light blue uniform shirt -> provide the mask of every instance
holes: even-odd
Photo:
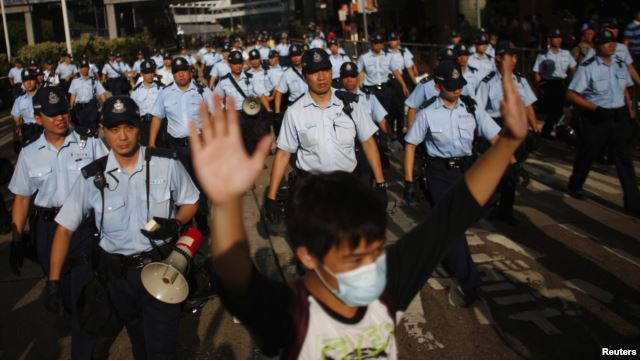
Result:
[[[56,72],[59,76],[61,80],[67,78],[71,75],[77,73],[78,71],[77,67],[73,64],[69,63],[69,64],[65,63],[61,63],[56,67]]]
[[[395,71],[402,71],[402,63],[395,60],[391,54],[388,54],[381,50],[378,55],[374,54],[371,50],[359,57],[357,64],[359,72],[365,72],[364,85],[369,86],[386,83]]]
[[[113,62],[109,62],[104,64],[102,71],[103,74],[106,74],[109,79],[124,77],[125,75],[126,68],[125,68],[123,63],[114,61]]]
[[[289,52],[290,44],[286,44],[280,43],[277,45],[276,46],[276,50],[282,58],[283,57],[289,56]]]
[[[340,54],[336,55],[330,54],[329,59],[332,65],[332,79],[336,79],[340,78],[340,69],[341,65],[351,60],[345,55]]]
[[[105,170],[105,177],[108,184],[104,190],[104,215],[102,198],[100,192],[93,182],[93,176],[87,179],[80,177],[73,187],[73,190],[55,219],[57,223],[74,232],[78,227],[86,214],[93,210],[95,214],[96,226],[100,229],[101,217],[104,221],[99,246],[107,252],[130,255],[151,250],[150,241],[140,231],[152,217],[174,218],[175,214],[174,205],[196,204],[199,193],[193,182],[180,162],[173,159],[153,157],[150,162],[150,208],[148,213],[147,206],[146,179],[146,163],[144,159],[145,147],[140,147],[138,162],[130,174],[122,170],[113,153],[109,152]],[[157,244],[162,244],[162,240],[158,240]]]
[[[334,171],[342,171],[351,172],[356,168],[355,145],[355,136],[362,142],[370,138],[378,129],[369,116],[364,108],[360,106],[353,106],[352,116],[353,120],[343,111],[344,104],[342,100],[338,99],[333,88],[330,104],[327,108],[322,108],[315,103],[308,92],[300,99],[287,108],[277,141],[277,147],[289,153],[296,153],[296,166],[304,171],[316,173],[326,173]]]
[[[407,69],[414,65],[413,60],[413,54],[406,48],[401,47],[395,50],[389,49],[388,52],[395,58],[395,62],[402,64],[402,69]]]
[[[21,73],[23,69],[24,68],[17,68],[14,66],[9,70],[8,77],[12,79],[13,80],[15,84],[20,83],[22,83]]]
[[[409,108],[418,109],[423,102],[435,96],[438,96],[439,94],[435,87],[435,81],[432,79],[427,80],[425,77],[424,81],[420,81],[410,94],[410,95],[405,101],[405,103]]]
[[[279,65],[275,66],[277,67],[270,67],[268,70],[268,78],[266,84],[266,86],[267,90],[271,92],[278,84],[283,73],[283,69],[284,68]]]
[[[163,60],[164,62],[163,56],[159,55],[155,56],[150,57],[151,60],[153,60],[157,68],[159,68],[163,66]]]
[[[482,80],[478,87],[475,99],[477,103],[477,108],[485,110],[492,118],[496,118],[501,117],[500,103],[503,99],[502,77],[500,73],[496,73],[489,81]],[[529,106],[536,102],[537,98],[526,79],[523,77],[512,74],[512,79],[516,82],[517,88],[525,107]]]
[[[467,66],[465,70],[462,74],[467,83],[462,91],[462,95],[465,95],[473,97],[475,96],[478,85],[481,80],[478,76],[480,72],[475,68]]]
[[[140,68],[143,61],[144,63],[144,59],[142,60],[136,60],[134,63],[132,68],[134,72],[139,73],[140,73]]]
[[[324,40],[320,39],[315,39],[311,41],[310,45],[310,49],[317,48],[324,49],[326,48],[326,44]]]
[[[479,79],[483,79],[486,76],[491,72],[496,70],[495,62],[494,58],[486,52],[483,58],[480,57],[478,53],[474,52],[469,58],[467,65],[476,68],[479,72],[479,76],[478,74]]]
[[[151,114],[156,101],[159,94],[162,88],[161,85],[156,82],[152,82],[152,84],[148,87],[142,82],[135,86],[131,95],[131,98],[135,101],[139,108],[140,114],[142,116],[149,114]]]
[[[486,112],[477,108],[473,115],[467,111],[464,103],[459,99],[454,109],[449,109],[439,98],[419,113],[405,137],[406,142],[417,145],[425,141],[428,156],[446,158],[471,156],[475,130],[478,129],[480,134],[489,141],[500,132],[500,128]]]
[[[281,94],[289,93],[288,101],[292,102],[293,101],[300,97],[303,93],[307,92],[308,88],[307,84],[299,75],[294,72],[293,68],[287,67],[283,72],[281,76],[280,80],[276,88]],[[296,69],[302,77],[301,69]]]
[[[253,75],[252,80],[253,89],[256,96],[269,96],[271,92],[271,87],[270,89],[271,84],[269,78],[269,72],[261,67],[257,69],[251,68],[246,71]]]
[[[219,79],[228,74],[232,72],[229,65],[227,61],[222,60],[215,64],[210,73],[210,75],[215,77]]]
[[[549,47],[548,51],[543,54],[538,54],[532,69],[534,72],[539,73],[540,71],[540,64],[545,60],[552,60],[555,64],[555,69],[552,75],[552,79],[563,79],[567,78],[568,74],[568,69],[575,68],[577,64],[575,60],[569,51],[564,49],[559,49],[557,53],[554,53]]]
[[[87,103],[92,100],[94,96],[98,96],[102,95],[105,91],[100,81],[92,79],[91,77],[84,78],[82,77],[77,77],[73,79],[69,88],[69,93],[76,96],[75,100],[76,104],[81,103]]]
[[[236,110],[242,110],[242,104],[245,99],[235,87],[230,78],[234,74],[229,74],[231,75],[221,78],[215,87],[214,92],[224,98],[230,97],[234,98]],[[254,76],[248,76],[246,72],[241,72],[238,78],[233,77],[238,86],[242,90],[246,97],[254,97],[258,95],[254,89]]]
[[[203,54],[201,59],[202,63],[206,66],[214,66],[214,65],[216,62],[216,53],[212,51],[213,52],[207,52],[204,54]]]
[[[151,113],[154,116],[161,118],[167,117],[168,131],[169,135],[175,138],[183,138],[189,136],[189,125],[192,120],[196,122],[198,129],[201,129],[200,108],[201,101],[206,101],[208,105],[210,114],[214,114],[214,109],[212,101],[212,91],[207,87],[203,87],[201,96],[196,85],[191,81],[188,88],[184,91],[179,88],[176,83],[172,83],[161,90]]]
[[[256,50],[258,50],[261,58],[261,60],[268,60],[269,58],[269,54],[271,50],[269,47],[265,46],[258,46],[257,45]]]
[[[359,89],[357,90],[358,100],[358,104],[364,108],[369,116],[374,122],[379,123],[385,118],[388,113],[373,94],[368,95]]]
[[[8,190],[15,194],[28,197],[37,192],[34,202],[36,206],[45,207],[61,207],[70,193],[75,182],[81,175],[81,169],[98,158],[107,154],[107,150],[101,139],[89,137],[82,148],[79,134],[70,131],[59,150],[54,148],[46,139],[44,133],[35,141],[21,150]]]
[[[605,64],[601,58],[597,56],[594,60],[585,62],[579,66],[569,86],[569,90],[575,91],[588,101],[599,106],[607,109],[622,108],[625,104],[624,89],[634,85],[626,65],[623,61],[616,57],[612,57],[612,63],[609,65]]]
[[[32,97],[27,93],[26,93],[16,98],[12,107],[11,115],[15,117],[21,116],[23,120],[24,124],[35,124],[36,122],[34,116]]]

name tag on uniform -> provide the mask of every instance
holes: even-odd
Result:
[[[471,118],[472,116],[471,114],[467,113],[463,114],[459,114],[458,117],[461,118]]]
[[[165,179],[152,179],[150,182],[151,185],[159,185],[167,183],[167,180]]]
[[[90,156],[88,152],[79,152],[77,153],[73,153],[73,157],[77,159],[84,158],[88,158]],[[84,145],[83,146],[84,148]]]

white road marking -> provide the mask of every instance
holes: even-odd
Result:
[[[515,263],[510,260],[506,260],[503,262],[505,262],[507,266],[514,270],[520,270],[520,266],[519,268]]]
[[[426,320],[424,316],[424,311],[422,305],[422,301],[419,293],[411,302],[403,316],[405,321],[404,326],[409,335],[413,337],[419,344],[422,344],[430,350],[438,348],[444,348],[444,345],[435,339],[434,335],[430,331],[424,332],[421,324],[426,324]]]
[[[584,280],[580,279],[572,279],[562,282],[565,286],[570,288],[575,289],[585,294],[587,294],[595,298],[604,303],[610,303],[615,297],[609,292]]]
[[[544,332],[548,335],[558,335],[563,332],[556,328],[553,324],[548,321],[548,318],[555,317],[562,314],[557,310],[549,308],[547,308],[543,310],[536,310],[528,311],[516,314],[509,315],[510,319],[533,322],[536,325]]]
[[[532,285],[538,287],[543,287],[544,283],[544,278],[542,274],[538,272],[530,270],[518,271],[513,271],[509,270],[504,272],[504,274],[513,280],[520,283]]]
[[[532,259],[537,259],[546,256],[542,253],[528,248],[528,247],[521,245],[514,241],[502,235],[496,233],[492,233],[488,235],[487,234],[486,239],[492,242],[496,243],[525,256]]]
[[[514,261],[524,269],[528,269],[530,268],[528,264],[521,260],[516,260]]]
[[[499,261],[497,261],[493,262],[493,264],[496,268],[502,271],[506,271],[510,269],[503,263],[504,262]]]
[[[472,260],[476,263],[484,263],[496,261],[501,260],[505,258],[504,256],[495,256],[493,257],[488,255],[484,253],[473,253],[475,254],[471,254],[471,256]]]
[[[473,308],[474,312],[479,324],[483,325],[487,325],[494,324],[495,322],[492,316],[491,311],[485,299],[481,298],[474,304]]]
[[[483,245],[484,243],[479,236],[472,232],[467,231],[466,234],[467,241],[469,246],[476,246]]]
[[[543,289],[536,290],[540,295],[546,298],[557,298],[569,302],[576,303],[577,301],[574,295],[571,290],[563,288],[559,289],[555,289],[541,288]]]

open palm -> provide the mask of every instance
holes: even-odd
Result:
[[[202,123],[202,134],[198,134],[195,125],[192,121],[190,133],[190,144],[193,164],[197,178],[202,190],[213,204],[222,204],[234,197],[238,197],[251,188],[263,167],[264,161],[270,149],[273,137],[267,136],[260,140],[253,155],[247,154],[242,140],[238,114],[235,109],[233,99],[229,99],[223,110],[221,97],[217,93],[214,97],[214,116],[209,114],[205,103],[201,104],[200,112]]]

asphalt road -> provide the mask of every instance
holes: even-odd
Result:
[[[622,195],[613,165],[596,164],[585,187],[589,197],[585,200],[572,199],[563,192],[572,167],[573,152],[563,145],[545,140],[529,159],[525,167],[532,176],[530,184],[517,190],[516,217],[522,222],[518,228],[481,220],[467,232],[467,236],[473,258],[482,274],[482,298],[469,308],[455,308],[448,303],[447,290],[451,278],[441,270],[437,271],[417,296],[397,327],[397,337],[401,358],[414,359],[443,358],[447,359],[582,358],[602,358],[602,348],[636,350],[637,360],[639,352],[639,219],[622,213]],[[45,311],[39,298],[45,283],[38,265],[27,261],[20,277],[11,274],[7,262],[2,261],[0,267],[0,359],[68,359],[70,354],[69,320],[59,319]],[[208,359],[217,358],[263,358],[257,346],[243,326],[235,322],[214,297],[198,314],[183,314],[178,344],[180,358]],[[255,262],[261,270],[276,278],[293,276],[292,255],[283,237],[268,236],[260,219],[259,206],[270,174],[268,166],[260,176],[256,189],[244,196],[245,221]],[[390,192],[388,241],[393,242],[429,212],[425,203],[408,205],[401,201],[402,183],[399,159],[396,154],[386,176],[391,183]],[[103,357],[120,359],[132,357],[128,339],[124,330],[115,340],[107,340]],[[0,122],[0,156],[14,156],[10,148],[10,123],[5,119]],[[0,260],[8,260],[8,236],[0,236]],[[637,146],[634,157],[638,182],[639,150]],[[11,198],[3,186],[4,200],[10,204]]]

